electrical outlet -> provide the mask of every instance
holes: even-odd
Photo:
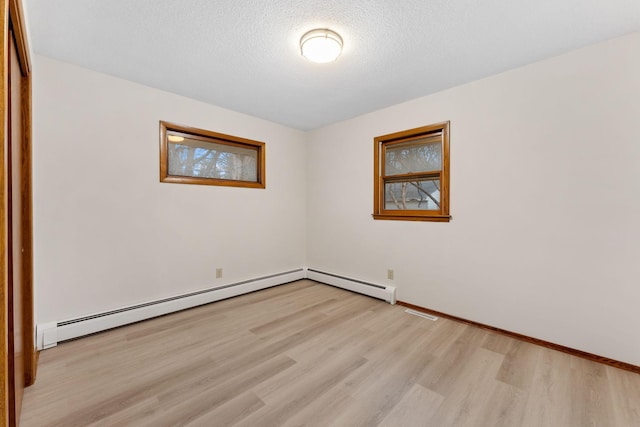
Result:
[[[391,280],[395,279],[394,278],[394,270],[392,269],[388,269],[387,274],[387,278]]]
[[[216,268],[216,278],[222,278],[223,276],[223,269],[221,268]]]

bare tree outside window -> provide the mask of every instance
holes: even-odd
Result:
[[[374,219],[418,220],[427,221],[446,221],[450,220],[448,206],[449,170],[449,122],[438,124],[396,133],[375,138],[374,143],[375,160],[374,169],[375,179],[374,184]]]
[[[259,188],[265,188],[264,178],[265,160],[265,152],[264,143],[199,129],[189,128],[160,121],[161,127],[161,181],[197,184],[239,186]]]

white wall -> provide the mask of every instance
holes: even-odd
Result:
[[[304,133],[261,120],[36,55],[34,63],[33,116],[34,206],[36,314],[39,323],[62,320],[220,285],[300,268],[305,264],[306,224],[305,190],[306,186]],[[163,120],[266,142],[266,190],[159,183],[159,120]],[[224,278],[215,280],[216,267],[224,268]]]
[[[308,267],[385,284],[387,268],[394,268],[400,300],[640,366],[640,87],[640,33],[636,33],[311,132],[307,154],[308,178]],[[446,120],[451,120],[451,223],[373,221],[373,137]]]

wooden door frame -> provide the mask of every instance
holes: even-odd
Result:
[[[23,240],[22,245],[24,249],[23,260],[23,331],[25,387],[34,383],[36,371],[36,361],[33,307],[33,264],[32,221],[31,112],[31,65],[23,9],[21,0],[0,0],[0,17],[2,24],[2,42],[0,46],[0,55],[2,62],[0,69],[0,77],[2,81],[2,97],[0,97],[0,110],[3,119],[0,129],[0,138],[3,142],[0,148],[0,275],[0,339],[0,427],[9,423],[10,399],[9,374],[10,358],[14,357],[9,351],[9,299],[8,256],[10,248],[8,246],[8,209],[6,147],[9,137],[9,100],[8,96],[9,58],[8,46],[11,42],[9,32],[10,25],[13,30],[16,42],[18,58],[21,70],[22,87],[22,125],[23,129],[22,154],[22,192]]]

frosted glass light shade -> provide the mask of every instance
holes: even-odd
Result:
[[[169,142],[175,143],[184,141],[184,137],[176,135],[168,135],[168,138]]]
[[[301,54],[306,58],[313,62],[320,63],[325,63],[335,61],[341,53],[343,44],[342,38],[336,32],[326,29],[315,29],[304,34],[300,41]]]

